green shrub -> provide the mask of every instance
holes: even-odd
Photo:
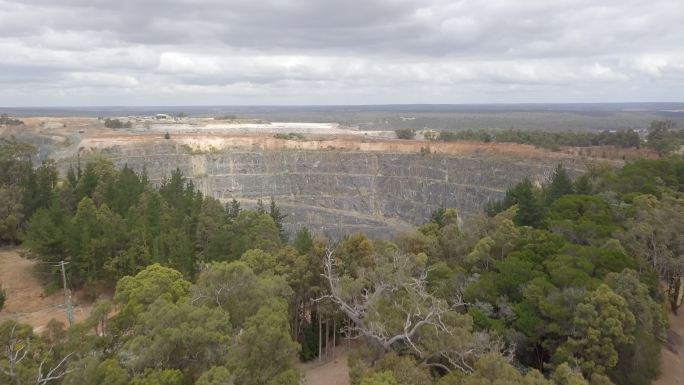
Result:
[[[278,139],[291,140],[304,140],[305,136],[301,134],[297,133],[286,133],[288,134],[282,133],[278,133],[274,135],[274,138]]]
[[[415,136],[415,130],[410,128],[404,128],[402,129],[397,129],[396,128],[395,133],[398,139],[413,139]]]
[[[6,292],[0,285],[0,310],[1,312],[4,307],[4,304],[6,300]]]

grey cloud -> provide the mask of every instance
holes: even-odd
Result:
[[[646,7],[641,0],[369,0],[361,1],[327,0],[266,0],[262,1],[188,0],[0,0],[0,50],[10,54],[0,55],[0,81],[6,88],[0,95],[0,105],[30,101],[31,92],[40,86],[37,101],[59,88],[59,101],[109,101],[114,105],[122,95],[135,102],[148,97],[148,104],[177,100],[194,97],[196,103],[219,103],[245,100],[262,103],[315,103],[325,98],[330,102],[386,102],[443,102],[494,101],[540,101],[566,98],[573,101],[602,97],[612,100],[640,100],[645,95],[663,100],[682,99],[684,75],[684,29],[680,20],[684,7],[682,0],[651,0]]]
[[[62,1],[58,2],[29,0],[15,7],[18,18],[25,14],[37,26],[105,34],[128,43],[193,45],[219,42],[228,46],[269,50],[346,50],[351,53],[386,52],[413,53],[420,55],[458,55],[487,52],[500,55],[545,53],[560,51],[569,43],[572,55],[578,50],[595,51],[618,45],[625,48],[637,41],[662,42],[664,37],[674,43],[682,38],[682,30],[672,29],[679,23],[678,16],[684,12],[684,5],[675,0],[655,0],[646,8],[641,1],[508,1],[496,0],[484,2],[477,0],[445,1],[408,1],[370,0],[354,2],[336,0],[264,1],[158,1]],[[54,17],[44,17],[48,12]]]

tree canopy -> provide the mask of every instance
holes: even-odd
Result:
[[[634,161],[619,169],[593,167],[573,180],[567,169],[557,166],[546,182],[520,181],[473,219],[462,217],[454,207],[436,210],[426,222],[389,240],[371,239],[359,232],[334,241],[303,227],[291,238],[282,223],[287,213],[273,201],[250,209],[204,196],[177,168],[154,189],[146,174],[100,159],[72,168],[60,182],[53,161],[33,166],[31,147],[5,141],[0,147],[0,206],[7,215],[0,219],[2,243],[22,242],[50,278],[45,284],[61,285],[61,275],[53,274],[57,262],[68,261],[67,281],[71,288],[83,288],[94,297],[113,291],[113,299],[96,302],[88,319],[68,328],[54,320],[41,334],[13,320],[0,323],[0,383],[49,385],[95,383],[118,385],[298,384],[301,379],[294,360],[320,358],[333,342],[355,337],[359,342],[349,359],[352,384],[441,385],[510,384],[569,385],[647,385],[658,375],[660,352],[667,328],[666,301],[671,312],[680,309],[684,250],[684,161],[674,158]]]

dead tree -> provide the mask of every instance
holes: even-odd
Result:
[[[15,334],[17,324],[13,324],[7,343],[3,348],[6,357],[8,361],[8,368],[6,369],[0,367],[0,370],[9,377],[13,381],[14,385],[21,385],[21,381],[17,372],[17,367],[26,357],[30,348],[30,338],[17,338]]]
[[[332,250],[327,250],[325,255],[323,276],[327,280],[331,293],[320,298],[332,301],[352,322],[349,330],[376,341],[388,352],[393,344],[401,341],[412,345],[412,338],[422,326],[430,326],[446,330],[440,319],[441,315],[449,311],[442,302],[428,294],[425,288],[426,272],[417,278],[411,277],[403,277],[397,280],[380,282],[374,282],[374,287],[364,290],[360,298],[345,299],[341,292],[340,278],[335,271],[335,263]],[[399,290],[405,290],[410,298],[416,299],[415,303],[394,303],[402,307],[405,314],[403,329],[397,333],[390,333],[381,322],[374,320],[369,320],[369,311],[372,311],[371,307],[384,295]],[[402,259],[397,256],[393,262],[401,269]]]
[[[49,383],[54,380],[57,380],[62,378],[76,369],[67,369],[68,359],[74,354],[73,352],[68,354],[59,361],[56,365],[49,369],[44,369],[45,361],[46,363],[47,358],[44,358],[41,362],[39,366],[36,381],[36,385],[45,385]],[[46,374],[43,370],[47,370]]]
[[[4,347],[4,354],[8,361],[8,369],[0,367],[0,370],[11,379],[13,385],[22,385],[22,381],[18,370],[21,363],[29,356],[31,349],[31,336],[19,337],[16,333],[16,329],[19,324],[14,323],[10,331],[10,335]],[[45,385],[55,380],[59,380],[76,369],[67,369],[68,363],[70,358],[74,353],[70,353],[65,356],[56,364],[48,369],[45,365],[48,359],[52,354],[52,348],[41,361],[38,367],[35,380],[35,385]]]
[[[447,371],[457,369],[466,372],[473,372],[470,362],[475,358],[488,352],[504,350],[504,345],[497,341],[492,341],[480,334],[472,334],[469,322],[463,322],[468,316],[457,312],[456,308],[465,305],[459,295],[451,307],[445,301],[431,295],[427,289],[427,269],[419,267],[407,255],[395,254],[385,265],[377,268],[387,273],[374,276],[371,282],[356,295],[351,295],[343,290],[343,279],[336,272],[336,263],[332,250],[328,249],[325,254],[323,275],[328,284],[330,292],[317,300],[330,300],[345,314],[350,321],[345,331],[348,338],[354,333],[377,343],[387,352],[397,345],[406,345],[422,360],[425,366],[435,366]],[[402,316],[401,327],[390,330],[388,317],[394,317],[395,324],[398,316]],[[381,314],[380,305],[392,307],[392,315]]]

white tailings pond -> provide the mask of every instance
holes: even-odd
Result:
[[[149,129],[142,127],[136,127],[136,131],[147,130],[151,131],[184,133],[199,132],[210,132],[232,134],[274,134],[278,133],[287,134],[292,133],[296,134],[315,135],[362,135],[391,138],[395,137],[394,131],[362,131],[341,126],[336,123],[314,123],[292,122],[271,122],[269,123],[214,123],[200,124],[178,123],[154,123],[149,125]]]

